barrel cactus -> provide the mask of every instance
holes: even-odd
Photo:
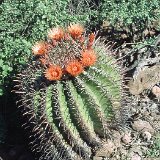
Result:
[[[77,159],[88,160],[92,159],[98,149],[102,147],[109,135],[109,127],[113,119],[115,119],[115,114],[120,106],[121,100],[121,74],[116,61],[113,57],[112,53],[108,47],[101,43],[94,33],[86,35],[83,27],[79,24],[72,24],[65,29],[60,27],[52,28],[48,33],[48,39],[45,41],[36,42],[32,49],[34,56],[30,62],[26,66],[17,77],[15,81],[17,82],[16,91],[20,98],[18,105],[21,110],[26,123],[23,125],[30,136],[30,146],[34,153],[42,160],[57,160],[61,159],[66,160],[73,160]]]

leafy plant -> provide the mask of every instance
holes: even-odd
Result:
[[[160,15],[159,7],[160,5],[160,1],[156,0],[149,1],[147,0],[140,0],[142,1],[134,0],[118,0],[120,1],[115,0],[109,1],[111,0],[103,0],[99,2],[99,16],[98,20],[102,22],[104,22],[104,27],[106,26],[109,31],[110,29],[110,34],[111,34],[115,33],[114,37],[112,37],[114,40],[118,38],[120,39],[124,38],[125,39],[129,38],[131,43],[132,42],[136,42],[142,40],[147,36],[151,36],[156,33],[160,31],[160,23],[159,19]],[[121,37],[119,37],[119,33]]]
[[[15,74],[27,60],[31,54],[30,50],[33,43],[38,40],[44,37],[44,33],[46,33],[47,29],[53,26],[58,25],[64,25],[71,22],[80,22],[86,24],[89,20],[92,13],[91,9],[89,7],[89,1],[82,0],[75,5],[71,0],[43,0],[45,1],[37,0],[27,0],[22,1],[16,0],[4,0],[0,6],[0,48],[0,90],[0,95],[2,95],[6,88],[9,84],[11,76]]]
[[[150,149],[150,150],[147,151],[147,157],[154,158],[159,158],[160,156],[160,135],[156,135],[154,142]]]
[[[16,93],[20,95],[19,106],[26,121],[25,127],[31,139],[31,147],[34,153],[38,154],[39,159],[56,159],[54,160],[61,159],[65,160],[72,159],[92,159],[99,148],[103,148],[109,135],[109,127],[114,119],[115,115],[121,105],[121,93],[122,77],[115,60],[112,55],[112,52],[97,40],[95,40],[95,34],[91,33],[88,37],[83,36],[84,28],[78,24],[72,24],[66,29],[58,28],[54,28],[49,31],[48,36],[49,40],[45,41],[40,41],[35,44],[32,49],[33,54],[35,55],[33,59],[21,72],[17,77],[15,81],[17,82],[16,89]]]

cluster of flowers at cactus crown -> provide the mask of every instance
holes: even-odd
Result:
[[[46,42],[42,41],[38,42],[32,47],[32,51],[34,55],[38,57],[38,59],[44,67],[45,69],[44,74],[46,78],[50,81],[61,80],[63,76],[67,74],[74,77],[79,75],[80,74],[88,67],[94,65],[97,59],[96,54],[93,48],[93,46],[95,39],[95,34],[93,33],[89,34],[86,38],[87,39],[87,43],[85,45],[85,36],[83,35],[84,31],[84,27],[79,24],[71,24],[68,28],[64,30],[63,28],[59,27],[50,29],[49,33],[48,31],[48,36],[49,40]],[[71,42],[81,46],[80,49],[79,57],[75,57],[66,62],[66,60],[63,65],[54,64],[51,59],[49,54],[52,49],[61,43],[67,41],[71,41]]]

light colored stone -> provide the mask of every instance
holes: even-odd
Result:
[[[128,144],[132,141],[132,138],[130,133],[125,133],[121,140],[122,140],[123,143]]]
[[[131,155],[134,155],[135,153],[139,155],[140,156],[144,155],[143,154],[140,146],[138,144],[133,146],[132,147],[130,150]]]
[[[93,157],[93,160],[102,160],[102,157]]]
[[[136,153],[134,153],[131,158],[131,160],[142,160],[142,158]]]
[[[121,147],[121,137],[122,137],[120,133],[118,131],[114,131],[112,137],[113,135],[113,142],[116,146],[117,148]]]
[[[98,157],[110,157],[117,148],[115,144],[110,140],[106,140],[108,141],[104,143],[102,147],[98,150],[97,151],[95,156]]]
[[[152,93],[158,98],[160,98],[160,87],[156,86],[155,85],[152,89]]]
[[[133,76],[133,79],[130,80],[128,84],[130,93],[134,95],[138,95],[143,92],[143,90],[147,89],[151,89],[151,88],[156,85],[155,84],[159,83],[160,79],[160,65],[155,65],[151,67],[143,66],[143,68],[139,67],[136,71],[135,73],[138,73]],[[151,91],[154,92],[154,90],[156,94],[160,94],[158,93],[160,92],[158,88]]]
[[[134,121],[132,124],[132,128],[137,131],[139,132],[143,132],[147,131],[151,133],[152,135],[154,133],[154,129],[153,128],[150,124],[149,122],[141,120],[136,120],[138,121]]]
[[[151,133],[147,131],[146,131],[142,133],[142,137],[147,141],[150,141],[152,137]]]

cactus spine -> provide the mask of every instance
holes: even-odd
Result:
[[[81,159],[88,160],[92,158],[98,148],[103,147],[102,142],[104,142],[108,135],[108,125],[114,117],[114,111],[120,106],[121,96],[121,76],[120,71],[117,66],[116,61],[110,54],[111,52],[97,40],[95,40],[95,34],[92,33],[87,37],[83,35],[84,29],[80,24],[72,24],[65,30],[61,28],[54,28],[50,30],[48,34],[49,39],[46,43],[42,41],[35,44],[32,50],[35,56],[23,71],[17,77],[17,93],[19,93],[20,98],[19,105],[22,110],[23,115],[26,120],[25,128],[28,129],[31,139],[31,147],[34,152],[38,154],[39,152],[39,159],[54,160],[62,159],[64,160],[72,159],[70,160]]]

